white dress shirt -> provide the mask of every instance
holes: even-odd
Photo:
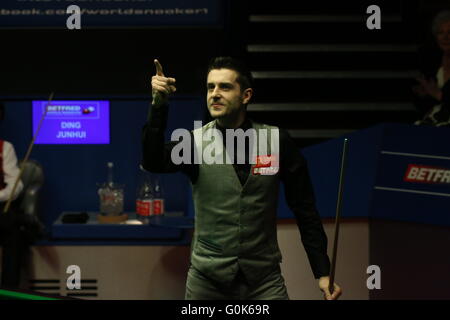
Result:
[[[6,202],[9,198],[11,194],[16,180],[19,175],[20,171],[18,167],[16,154],[14,148],[12,144],[4,140],[3,151],[3,164],[4,180],[6,187],[0,190],[0,202]],[[20,180],[14,193],[13,200],[17,198],[23,188],[23,184]]]

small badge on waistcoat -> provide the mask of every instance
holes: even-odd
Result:
[[[254,165],[251,170],[253,175],[274,175],[278,173],[279,169],[279,165],[278,156],[276,155],[261,155],[256,157],[255,165]]]

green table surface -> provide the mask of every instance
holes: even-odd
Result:
[[[60,297],[54,296],[54,297],[36,292],[29,292],[14,290],[0,289],[0,300],[60,300],[64,298],[65,297]]]

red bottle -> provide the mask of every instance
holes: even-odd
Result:
[[[136,203],[136,209],[137,219],[144,223],[148,223],[149,216],[153,215],[153,200],[154,200],[150,178],[147,175],[143,180],[142,184],[139,188]]]
[[[156,215],[163,215],[164,213],[164,199],[162,189],[160,184],[158,180],[156,180],[155,183],[154,193],[153,204],[153,214]]]

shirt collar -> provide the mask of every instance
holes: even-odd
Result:
[[[252,123],[250,119],[246,116],[243,122],[238,128],[232,130],[241,129],[243,129],[245,131],[248,129],[252,128]],[[221,127],[217,121],[215,122],[216,126],[221,132],[225,132],[226,128]]]

